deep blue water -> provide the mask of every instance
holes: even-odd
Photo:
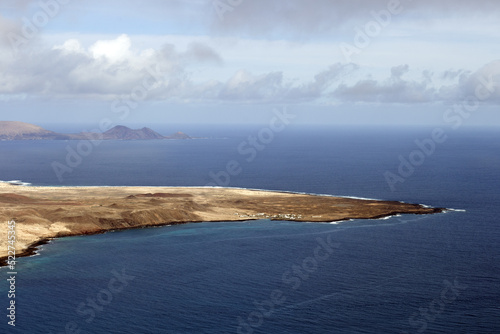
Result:
[[[363,129],[291,128],[279,133],[249,162],[250,153],[238,154],[238,146],[248,150],[248,135],[258,135],[260,128],[229,130],[227,138],[184,141],[103,142],[59,181],[51,166],[54,161],[64,163],[68,144],[76,149],[76,142],[0,142],[0,180],[17,179],[37,185],[120,185],[199,186],[214,181],[210,173],[222,175],[229,160],[240,163],[242,172],[229,178],[229,186],[293,191],[397,200],[465,210],[430,216],[405,216],[382,220],[355,221],[331,224],[262,221],[234,223],[204,223],[117,232],[93,236],[58,239],[43,247],[39,256],[21,259],[17,267],[17,318],[15,330],[8,325],[4,314],[1,332],[30,333],[137,333],[480,333],[500,333],[500,233],[498,228],[500,172],[500,133],[485,129],[447,131],[448,138],[392,191],[383,176],[386,171],[397,173],[400,155],[407,158],[417,147],[414,141],[429,138],[432,129]],[[5,281],[0,288],[0,307],[7,313],[7,285]],[[95,309],[87,305],[96,300]],[[7,278],[5,267],[0,274]]]

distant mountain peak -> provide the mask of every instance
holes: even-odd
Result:
[[[165,137],[156,132],[149,128],[145,127],[141,129],[132,129],[128,127],[120,125],[118,125],[103,133],[103,139],[128,140],[139,140],[164,139]]]
[[[132,130],[132,129],[126,126],[121,125],[117,125],[111,129],[110,130],[114,129],[123,130],[121,129],[126,130]]]

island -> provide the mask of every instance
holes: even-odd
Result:
[[[166,225],[201,222],[216,222],[247,221],[261,219],[304,222],[335,222],[356,219],[376,219],[401,214],[431,214],[443,212],[444,208],[433,208],[422,205],[398,202],[282,192],[233,188],[189,187],[48,187],[22,186],[5,183],[0,183],[0,216],[4,223],[4,227],[0,229],[0,257],[1,265],[5,265],[8,253],[8,221],[15,221],[16,257],[33,255],[38,247],[54,238],[62,237],[103,233],[108,231]]]
[[[191,139],[190,136],[180,131],[168,136],[164,136],[146,127],[139,129],[134,129],[121,125],[117,125],[113,127],[109,126],[105,126],[101,131],[96,130],[87,132],[83,132],[75,134],[65,134],[54,132],[33,124],[15,121],[0,121],[0,140],[6,141],[19,140],[150,140],[173,139]]]

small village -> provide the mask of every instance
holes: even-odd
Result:
[[[257,219],[278,219],[291,220],[295,220],[302,219],[303,216],[299,214],[288,213],[286,214],[275,214],[273,215],[264,213],[250,214],[235,213],[238,217],[242,218]]]

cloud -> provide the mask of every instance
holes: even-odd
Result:
[[[405,65],[396,66],[391,68],[391,77],[395,80],[401,80],[402,75],[403,75],[409,71],[409,65],[407,64],[403,64]]]
[[[198,62],[211,62],[221,64],[223,63],[223,61],[219,54],[216,53],[213,49],[206,45],[198,42],[194,42],[189,44],[185,56],[190,60]]]
[[[269,37],[274,36],[291,36],[297,38],[307,38],[313,34],[328,35],[335,34],[345,25],[361,24],[373,19],[371,15],[372,11],[379,12],[388,9],[388,3],[398,3],[402,13],[409,14],[412,19],[441,21],[449,17],[476,18],[477,14],[498,18],[500,14],[500,7],[497,0],[479,0],[475,1],[461,0],[420,0],[416,1],[400,0],[391,1],[385,0],[317,0],[313,1],[307,0],[245,0],[231,2],[222,0],[211,2],[215,5],[219,3],[219,8],[214,6],[213,13],[212,28],[216,33],[226,35],[246,33],[245,34]],[[227,6],[220,8],[221,3]]]
[[[187,73],[186,68],[192,64],[210,61],[220,61],[220,56],[209,47],[202,44],[193,45],[184,51],[177,51],[175,46],[167,44],[157,50],[149,49],[137,51],[133,50],[130,38],[126,35],[121,35],[115,39],[97,41],[88,48],[84,48],[78,40],[73,38],[51,48],[33,49],[28,52],[19,52],[17,57],[0,59],[0,94],[29,94],[33,97],[45,97],[58,98],[73,97],[110,98],[129,93],[148,76],[148,70],[160,68],[162,79],[157,82],[163,87],[162,94],[175,91],[174,86],[186,80]]]
[[[313,102],[327,96],[329,91],[337,84],[348,74],[355,70],[357,66],[352,64],[344,65],[337,63],[324,70],[317,73],[311,81],[297,83],[287,79],[282,71],[278,71],[255,75],[247,71],[243,70],[238,71],[225,82],[211,82],[210,86],[204,86],[211,91],[210,96],[213,100],[220,101],[264,103],[290,103]]]
[[[471,97],[477,97],[482,95],[486,97],[485,99],[487,102],[496,103],[500,102],[500,60],[495,60],[485,65],[473,73],[467,76],[461,76],[460,83],[457,88],[457,98],[462,99],[467,99]]]
[[[130,48],[132,43],[130,39],[127,35],[123,34],[114,40],[101,40],[92,45],[89,50],[93,58],[98,59],[102,57],[106,58],[112,62],[123,60],[130,57]]]
[[[449,84],[444,84],[440,81],[434,80],[429,71],[423,71],[420,80],[410,79],[403,79],[404,75],[410,72],[409,66],[405,64],[391,68],[391,76],[385,80],[363,79],[349,85],[341,83],[331,96],[343,102],[386,103],[400,103],[409,104],[445,102],[452,103],[466,100],[472,98],[478,98],[478,88],[480,93],[484,93],[485,98],[480,98],[481,102],[492,103],[500,102],[500,59],[487,64],[473,73],[464,69],[443,71],[438,77],[453,82]]]
[[[148,99],[164,100],[173,99],[189,101],[194,100],[261,103],[265,102],[288,101],[296,102],[309,101],[320,98],[332,87],[333,83],[351,70],[356,65],[342,65],[338,63],[316,74],[311,82],[298,82],[287,78],[282,70],[254,74],[244,69],[238,70],[225,80],[200,80],[192,69],[201,66],[211,68],[224,65],[222,57],[211,47],[201,42],[188,43],[184,50],[179,50],[174,44],[165,44],[159,49],[135,49],[129,36],[124,34],[112,39],[104,39],[93,42],[87,48],[76,38],[69,39],[51,48],[30,49],[19,53],[17,57],[0,60],[0,94],[27,94],[32,97],[111,99],[128,94],[149,75],[152,68],[161,68],[161,80],[157,80],[154,90],[148,93]]]
[[[348,28],[350,33],[355,25],[361,25],[372,19],[371,11],[379,12],[387,9],[389,0],[285,0],[150,0],[141,2],[130,0],[111,0],[105,1],[89,0],[82,3],[72,1],[67,5],[61,5],[61,18],[56,18],[60,22],[71,20],[78,29],[88,29],[94,33],[96,26],[103,27],[109,32],[133,34],[137,30],[155,29],[156,33],[176,33],[180,30],[199,33],[211,32],[217,35],[236,36],[249,36],[305,39],[324,36],[336,37],[340,30]],[[428,20],[435,22],[437,27],[451,17],[482,19],[492,17],[496,19],[500,18],[500,7],[496,0],[478,0],[474,1],[464,0],[390,0],[400,2],[406,19],[419,21]],[[22,25],[21,17],[31,19],[34,12],[43,11],[38,0],[0,0],[0,5],[5,6],[16,24]],[[88,17],[92,17],[92,27],[80,23],[88,21]],[[132,26],[123,22],[135,22]]]
[[[28,6],[37,2],[36,0],[0,0],[0,4],[3,8],[7,8],[19,10],[25,10]]]
[[[378,81],[371,79],[364,79],[359,81],[352,85],[341,84],[332,95],[334,97],[342,101],[349,102],[404,103],[419,103],[432,102],[436,100],[436,89],[430,85],[429,78],[424,76],[421,81],[410,80],[406,80],[401,77],[409,71],[409,65],[404,65],[396,66],[391,68],[391,76],[387,79],[382,81]]]
[[[291,88],[288,94],[288,99],[298,101],[305,101],[320,98],[326,96],[329,90],[333,87],[335,83],[339,83],[345,76],[359,69],[359,66],[352,64],[345,65],[340,63],[336,63],[325,70],[320,72],[314,76],[314,79],[310,82],[302,84],[300,86]]]
[[[68,39],[63,43],[50,48],[33,49],[28,52],[20,52],[16,58],[0,57],[0,95],[4,97],[24,96],[57,99],[65,98],[100,99],[110,100],[129,95],[151,75],[151,71],[159,71],[146,98],[152,100],[163,100],[256,103],[334,103],[413,104],[458,101],[475,94],[478,86],[487,82],[494,88],[488,97],[487,102],[500,101],[500,60],[485,65],[473,72],[462,69],[450,69],[436,73],[426,70],[416,73],[406,64],[394,66],[388,70],[387,78],[375,79],[369,69],[353,64],[336,63],[315,73],[311,79],[296,79],[284,70],[252,72],[248,69],[240,68],[225,78],[201,80],[195,73],[201,67],[212,69],[224,65],[222,57],[212,48],[202,42],[190,43],[182,51],[172,44],[164,44],[161,48],[136,49],[128,35],[120,35],[113,39],[102,39],[89,44],[85,48],[78,39]]]
[[[227,81],[218,94],[217,97],[222,100],[243,101],[257,101],[261,102],[270,101],[275,101],[283,98],[286,87],[283,82],[283,72],[273,72],[256,76],[251,74],[244,70],[240,70],[232,77]]]
[[[12,41],[11,40],[13,35],[19,35],[20,33],[21,25],[12,20],[5,17],[0,14],[0,47],[6,47],[11,46]]]
[[[466,75],[471,75],[468,72],[463,70],[464,69],[454,70],[450,69],[443,72],[441,78],[445,80],[455,80],[461,76]]]

